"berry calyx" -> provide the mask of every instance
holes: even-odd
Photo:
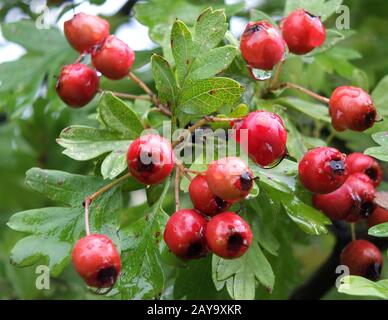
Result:
[[[258,21],[256,22],[249,22],[246,27],[244,32],[241,37],[240,46],[241,52],[244,59],[251,68],[255,68],[263,70],[272,70],[274,66],[284,59],[285,49],[285,44],[283,39],[276,28],[266,21]]]
[[[290,52],[298,55],[302,55],[308,53],[317,47],[319,47],[325,42],[326,36],[326,30],[320,18],[309,13],[303,9],[299,9],[292,12],[283,22],[281,27],[283,37],[288,47]]]
[[[243,148],[256,163],[263,167],[268,166],[284,158],[286,151],[287,133],[282,120],[277,114],[261,110],[259,111],[249,113],[241,122],[236,125],[236,141],[242,144]],[[247,138],[246,141],[242,141],[243,136]],[[244,134],[242,130],[248,130]]]
[[[59,96],[65,103],[71,107],[78,108],[82,107],[89,103],[93,99],[99,88],[99,78],[96,71],[80,63],[76,63],[65,66],[62,68],[56,84],[56,90]]]
[[[369,229],[370,228],[376,225],[377,225],[388,222],[388,210],[385,209],[381,207],[377,206],[370,216],[367,219]]]
[[[330,99],[329,106],[329,113],[331,117],[333,127],[338,131],[343,131],[347,129],[355,131],[364,131],[373,126],[376,121],[377,115],[377,110],[371,97],[362,88],[347,86],[342,86],[335,89]]]
[[[203,216],[193,209],[186,209],[175,212],[169,219],[164,230],[164,240],[170,251],[178,257],[185,260],[192,259],[197,259],[206,256],[208,252],[204,236],[205,229],[207,222]]]
[[[217,255],[226,259],[232,259],[240,257],[247,251],[252,242],[252,232],[247,222],[235,213],[231,212],[223,212],[211,218],[206,227],[205,236],[208,248]]]
[[[109,79],[118,80],[123,78],[127,75],[133,64],[135,57],[134,51],[127,45],[122,41],[115,36],[111,35],[102,42],[94,47],[92,53],[92,62],[96,69]]]
[[[130,146],[127,155],[127,160],[128,168],[133,177],[142,183],[150,185],[159,183],[171,174],[174,166],[174,157],[172,147],[169,141],[159,135],[149,134],[140,137],[133,141]]]
[[[195,208],[203,213],[208,215],[213,216],[228,209],[232,204],[232,203],[224,200],[214,194],[209,187],[209,186],[205,177],[201,175],[197,175],[191,182],[189,188],[189,194],[192,202]]]
[[[75,268],[79,274],[89,286],[97,288],[109,288],[114,285],[120,272],[121,266],[120,256],[116,248],[111,239],[104,235],[98,234],[92,234],[79,239],[72,250],[72,261]]]
[[[382,182],[383,172],[378,162],[373,158],[369,156],[365,155],[361,153],[351,153],[347,158],[346,162],[348,170],[350,174],[356,173],[358,172],[366,174],[372,181],[374,186],[376,187]]]
[[[381,253],[379,249],[375,245],[368,241],[364,240],[356,240],[349,243],[344,249],[341,254],[341,264],[348,266],[350,274],[364,277],[374,281],[378,280],[380,276],[383,265],[383,261]]]
[[[109,31],[110,27],[108,21],[97,16],[90,15],[83,13],[76,14],[69,20],[64,23],[64,32],[67,39],[71,46],[75,49],[81,53],[85,53],[90,52],[93,47],[105,39],[109,35]]]
[[[332,192],[339,188],[345,181],[348,174],[346,164],[346,156],[335,148],[325,147],[318,147],[307,152],[301,160],[299,164],[299,177],[301,182],[305,187],[305,188],[314,193],[323,194]]]
[[[253,186],[253,181],[254,177],[252,172],[246,163],[241,159],[237,157],[226,157],[212,162],[209,165],[205,175],[208,184],[211,191],[221,199],[232,202],[238,201],[245,198],[249,193]]]

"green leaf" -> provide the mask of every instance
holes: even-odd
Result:
[[[110,152],[119,148],[124,148],[129,146],[131,141],[128,136],[120,133],[106,130],[83,126],[72,126],[67,128],[66,128],[61,132],[60,136],[57,140],[58,144],[66,149],[62,153],[73,159],[83,161],[93,159],[105,153]]]
[[[275,102],[280,104],[286,107],[292,108],[301,112],[317,120],[320,120],[330,124],[331,120],[328,114],[328,107],[318,103],[308,102],[297,98],[291,97],[286,98],[282,98],[275,101]]]
[[[103,94],[100,100],[99,105],[99,114],[101,119],[107,128],[127,135],[133,139],[137,138],[143,132],[144,128],[139,118],[131,106],[125,103],[120,99],[114,96],[111,92],[108,92]]]
[[[380,160],[388,162],[388,132],[385,131],[383,132],[376,133],[372,135],[373,140],[379,144],[381,145],[378,147],[372,147],[367,149],[364,153]]]
[[[376,225],[370,228],[369,227],[368,233],[369,235],[377,237],[388,237],[388,223],[381,223],[383,224]]]
[[[112,151],[104,160],[101,165],[101,173],[104,179],[113,179],[122,173],[127,167],[126,157],[128,149],[128,145],[124,146]]]
[[[266,13],[259,10],[253,9],[252,9],[249,11],[250,15],[250,21],[256,21],[265,20],[272,24],[273,26],[278,27],[278,26],[275,20],[267,14]]]
[[[338,7],[342,4],[343,0],[331,0],[327,1],[323,0],[287,0],[284,13],[285,17],[287,15],[296,9],[302,8],[314,15],[322,17],[321,18],[323,22],[328,18],[333,14],[334,14]]]
[[[232,105],[239,100],[240,97],[244,90],[242,86],[237,82],[231,79],[219,77],[220,78],[215,78],[200,80],[188,83],[183,90],[179,105],[181,111],[190,114],[194,114],[198,116],[205,115],[215,112],[225,105]]]
[[[380,81],[373,91],[372,96],[374,102],[377,108],[379,113],[384,116],[388,116],[388,75],[387,75]]]
[[[388,280],[383,280],[376,282],[371,281],[365,278],[357,276],[346,276],[341,279],[341,284],[338,289],[339,292],[351,295],[358,296],[366,296],[375,297],[387,300],[388,298]]]

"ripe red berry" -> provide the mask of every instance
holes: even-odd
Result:
[[[332,121],[333,127],[338,131],[343,131],[347,129],[358,131],[363,131],[373,126],[376,121],[377,113],[374,103],[368,93],[360,88],[348,86],[342,86],[335,89],[330,99],[329,107],[329,111]]]
[[[164,240],[171,252],[180,258],[185,260],[190,259],[197,259],[206,256],[208,251],[204,237],[205,228],[207,223],[206,219],[199,213],[192,209],[185,209],[176,212],[170,217],[166,225],[164,233]]]
[[[286,152],[287,133],[282,120],[277,114],[261,110],[261,111],[252,112],[247,115],[244,120],[237,124],[236,129],[236,141],[242,144],[243,148],[256,163],[264,167],[272,164],[281,159],[285,156]],[[241,130],[248,130],[245,134],[247,141],[242,141],[244,136]]]
[[[130,146],[127,155],[127,160],[128,168],[134,178],[145,184],[158,184],[171,174],[174,166],[174,159],[172,147],[169,141],[159,135],[149,134],[140,137],[133,141]]]
[[[374,281],[378,280],[380,276],[383,264],[382,256],[380,251],[375,245],[368,241],[364,240],[356,240],[349,243],[344,249],[341,254],[341,264],[348,266],[350,274],[364,277]]]
[[[346,162],[349,173],[350,174],[359,172],[364,173],[372,180],[375,187],[376,187],[380,184],[382,180],[383,174],[382,170],[378,162],[373,158],[369,156],[365,155],[361,153],[351,153],[347,158]]]
[[[67,39],[71,46],[75,49],[81,53],[90,52],[93,47],[94,46],[104,40],[109,35],[109,31],[110,27],[107,21],[97,16],[90,15],[83,13],[76,14],[69,20],[64,23],[64,32]]]
[[[121,79],[128,75],[128,73],[134,61],[135,57],[134,51],[127,45],[122,41],[113,35],[107,37],[103,42],[95,46],[92,52],[92,62],[95,67],[99,71],[105,76],[110,79],[116,80]]]
[[[208,248],[217,255],[226,259],[233,259],[242,256],[248,249],[252,242],[252,232],[247,222],[235,213],[231,212],[223,212],[211,218],[206,227],[205,236]]]
[[[232,204],[232,203],[224,200],[214,194],[210,189],[208,185],[207,181],[205,177],[201,175],[197,175],[191,182],[189,188],[189,194],[192,202],[195,208],[200,211],[210,216],[213,216],[228,209]]]
[[[120,256],[113,242],[107,236],[98,234],[91,234],[93,235],[86,236],[77,241],[72,252],[72,261],[75,268],[79,275],[84,279],[88,286],[99,288],[108,288],[113,286],[120,272],[121,266]]]
[[[222,199],[232,202],[238,201],[245,198],[249,193],[253,186],[253,181],[254,177],[252,172],[246,163],[241,159],[237,157],[227,157],[212,162],[208,167],[205,177],[212,192]]]
[[[373,227],[373,226],[388,222],[388,210],[385,209],[377,206],[371,215],[370,215],[367,220],[369,229],[370,228]]]
[[[346,165],[346,156],[336,149],[327,147],[318,147],[307,152],[301,160],[299,164],[299,174],[300,180],[305,187],[312,192],[315,193],[323,194],[332,192],[340,187],[345,181],[348,175]]]
[[[84,106],[90,102],[93,99],[99,88],[99,78],[96,71],[80,63],[75,63],[63,67],[57,81],[56,90],[61,99],[68,105],[75,108],[79,108]]]
[[[292,12],[282,23],[282,31],[283,37],[289,49],[289,51],[295,54],[302,55],[307,53],[320,46],[325,42],[326,36],[326,30],[320,18],[309,13],[301,8]]]
[[[333,220],[345,220],[349,222],[354,222],[362,218],[368,217],[372,212],[374,208],[374,204],[373,202],[375,195],[375,191],[373,185],[369,182],[369,179],[366,175],[357,173],[350,176],[342,186],[333,192],[328,194],[315,194],[313,197],[313,203],[314,207],[320,210]]]
[[[257,22],[249,22],[246,27],[244,32],[241,37],[240,46],[242,56],[250,67],[265,70],[272,70],[274,66],[283,60],[285,53],[285,44],[283,39],[276,28],[266,21],[259,21]]]

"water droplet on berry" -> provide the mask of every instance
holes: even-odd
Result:
[[[267,71],[269,70],[262,70],[254,68],[249,68],[249,70],[253,78],[258,81],[263,81],[267,80],[272,77],[273,72],[271,71],[273,70]]]

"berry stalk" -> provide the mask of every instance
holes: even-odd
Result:
[[[280,84],[278,87],[273,88],[273,90],[280,89],[294,89],[302,92],[312,97],[317,100],[322,102],[326,104],[329,104],[330,99],[326,97],[320,95],[314,92],[296,84],[288,82]]]

